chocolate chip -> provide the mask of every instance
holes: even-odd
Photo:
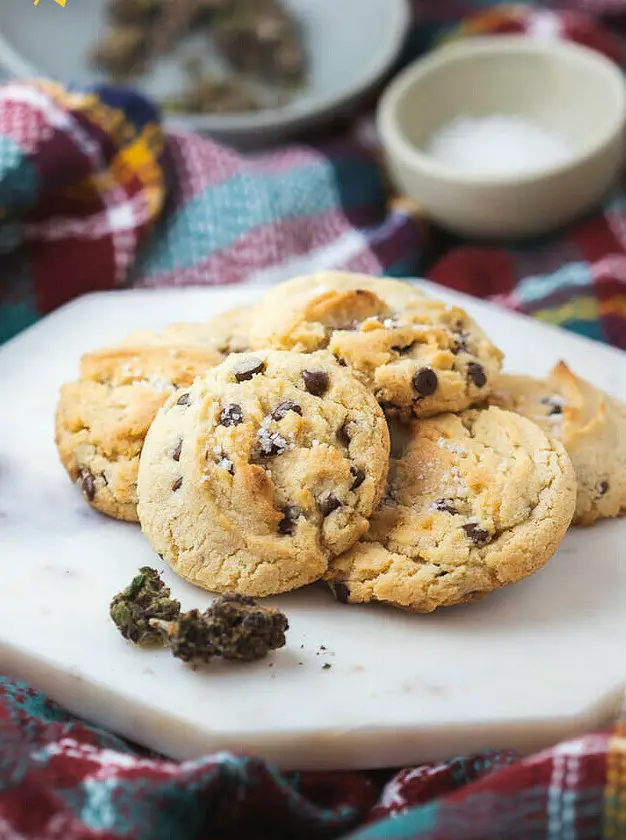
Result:
[[[443,498],[437,500],[433,503],[433,507],[438,511],[446,512],[453,515],[458,514],[458,510],[456,508],[453,504],[451,499]]]
[[[332,589],[334,594],[337,601],[343,604],[349,604],[349,599],[350,593],[348,588],[343,582],[337,582],[332,585]]]
[[[179,490],[182,485],[183,481],[182,477],[180,477],[173,483],[172,487],[172,491],[175,492]]]
[[[235,426],[243,422],[244,416],[241,406],[233,403],[225,406],[220,413],[220,424],[226,427]]]
[[[467,376],[469,381],[473,383],[476,387],[481,388],[486,384],[487,378],[483,366],[476,362],[469,362],[467,365]]]
[[[189,393],[185,393],[180,396],[177,401],[177,405],[184,406],[186,406],[190,404],[191,400],[190,395]]]
[[[604,495],[608,492],[610,486],[608,481],[604,480],[598,485],[598,491],[599,495],[603,496]]]
[[[296,521],[301,514],[301,510],[297,507],[293,506],[286,506],[283,510],[283,518],[278,525],[278,529],[281,534],[288,535],[292,535],[295,531],[296,525]]]
[[[548,397],[541,400],[542,403],[550,408],[549,416],[558,415],[562,414],[563,411],[561,403],[555,402],[553,398]]]
[[[427,396],[431,395],[436,391],[438,384],[437,374],[431,368],[425,367],[417,371],[413,377],[413,389],[421,396]]]
[[[302,407],[292,400],[286,400],[278,405],[272,414],[272,420],[279,421],[285,417],[288,412],[292,411],[302,417]]]
[[[181,457],[183,440],[181,438],[177,444],[173,451],[171,456],[174,461],[179,462]]]
[[[337,509],[343,505],[333,494],[329,494],[329,495],[319,501],[319,509],[323,516],[327,516]]]
[[[480,528],[474,523],[468,523],[462,526],[465,533],[469,540],[476,546],[483,546],[491,541],[491,535],[485,530]]]
[[[401,354],[406,354],[410,352],[415,346],[419,342],[414,341],[406,345],[395,345],[391,347],[392,350]]]
[[[347,448],[349,447],[351,440],[350,434],[348,430],[350,423],[349,421],[345,421],[342,425],[337,431],[337,438],[340,443]]]
[[[353,465],[350,468],[351,475],[353,476],[353,481],[350,489],[354,490],[361,486],[365,480],[366,476],[365,472],[360,468]]]
[[[94,500],[96,493],[96,486],[95,479],[92,473],[87,470],[82,470],[80,478],[80,484],[81,490],[87,500],[90,502]]]
[[[469,350],[467,343],[467,339],[469,338],[469,332],[457,332],[454,336],[454,344],[452,348],[451,347],[451,351],[455,356],[460,352],[468,352]]]
[[[329,377],[327,373],[321,370],[305,370],[302,374],[306,390],[312,395],[322,397],[329,387]]]
[[[255,357],[249,357],[239,362],[233,369],[236,381],[239,382],[250,380],[255,375],[263,373],[265,369],[265,363],[261,360]]]

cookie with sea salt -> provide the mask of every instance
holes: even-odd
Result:
[[[271,289],[254,310],[250,330],[251,348],[270,347],[307,353],[325,348],[374,394],[381,405],[392,415],[425,417],[448,411],[458,411],[485,400],[490,391],[492,381],[500,369],[502,354],[462,309],[430,298],[408,283],[391,279],[336,272],[326,272],[294,279]]]
[[[161,341],[133,343],[127,341],[82,356],[79,380],[62,386],[56,414],[56,444],[63,466],[91,506],[114,518],[137,522],[137,497],[136,486],[139,457],[146,433],[159,408],[177,388],[190,385],[196,377],[221,362],[223,355],[211,348],[191,343],[166,343]]]
[[[130,334],[120,343],[138,345],[154,344],[161,345],[198,345],[206,347],[224,355],[234,352],[242,352],[249,348],[249,331],[252,314],[252,307],[242,306],[229,309],[205,322],[179,322],[166,325],[162,331],[142,330]]]
[[[517,582],[541,568],[556,550],[570,523],[575,507],[576,487],[573,468],[564,447],[524,417],[495,407],[415,421],[392,431],[392,454],[386,495],[370,521],[371,528],[355,546],[332,562],[326,577],[339,601],[354,603],[378,601],[416,612],[429,612],[441,607],[474,600],[500,587]]]
[[[590,525],[600,518],[615,517],[626,513],[626,406],[571,371],[564,362],[559,362],[545,379],[535,379],[529,376],[502,374],[496,382],[490,400],[494,404],[526,416],[563,443],[573,463],[578,485],[577,505],[574,520],[576,524]]]
[[[327,353],[303,354],[274,351],[230,355],[223,363],[168,400],[152,424],[141,455],[138,485],[140,523],[154,550],[182,577],[205,589],[261,596],[287,591],[321,578],[331,558],[349,548],[368,528],[368,518],[382,497],[388,467],[389,435],[384,415],[372,395]]]

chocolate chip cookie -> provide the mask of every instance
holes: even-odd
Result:
[[[349,548],[368,528],[368,519],[382,496],[388,467],[389,435],[383,412],[371,394],[327,353],[303,354],[274,351],[234,354],[187,389],[172,396],[158,414],[147,435],[140,462],[138,486],[140,524],[154,548],[182,577],[205,589],[261,596],[287,591],[319,579],[326,571],[330,558]]]
[[[392,454],[386,495],[371,520],[370,530],[355,546],[332,562],[326,576],[338,600],[351,603],[379,601],[413,611],[426,612],[475,599],[498,588],[514,583],[538,570],[554,553],[569,525],[575,508],[576,486],[572,464],[562,444],[548,437],[539,427],[522,416],[493,407],[416,421],[392,431]]]
[[[222,360],[222,354],[210,348],[194,344],[166,343],[160,339],[150,343],[125,342],[82,356],[79,380],[62,387],[56,414],[56,443],[61,460],[71,479],[76,483],[90,506],[112,517],[129,521],[138,521],[136,509],[136,485],[139,457],[146,433],[159,408],[178,387],[189,385],[197,375],[202,374]]]
[[[501,367],[502,354],[463,310],[427,297],[410,284],[395,280],[331,272],[295,279],[270,289],[254,312],[250,328],[251,348],[270,347],[307,353],[326,348],[373,393],[387,412],[405,417],[425,417],[448,411],[458,411],[485,400],[491,389],[491,383]]]
[[[501,375],[496,382],[490,400],[495,404],[528,417],[548,433],[562,441],[573,463],[578,485],[578,493],[574,523],[588,526],[601,518],[614,517],[626,513],[626,406],[585,380],[575,375],[564,362],[559,362],[543,380],[521,375]]]
[[[241,352],[249,349],[249,330],[252,314],[252,308],[243,306],[230,309],[205,322],[180,322],[166,325],[160,333],[150,330],[142,330],[131,333],[120,344],[147,345],[198,345],[206,347],[224,355],[234,352]]]

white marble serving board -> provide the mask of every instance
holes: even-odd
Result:
[[[382,606],[339,606],[322,584],[271,600],[289,615],[288,646],[269,659],[252,665],[214,663],[194,673],[164,651],[138,650],[122,641],[108,618],[108,601],[144,563],[163,568],[136,526],[113,521],[89,510],[59,464],[53,442],[53,415],[59,386],[76,375],[80,354],[138,328],[179,320],[200,320],[261,294],[251,288],[108,293],[86,296],[56,312],[0,350],[0,546],[2,569],[0,589],[0,672],[28,680],[76,713],[175,758],[189,758],[208,751],[230,749],[257,752],[282,768],[352,768],[400,765],[484,748],[511,747],[527,752],[608,721],[618,713],[626,681],[626,519],[572,531],[548,566],[533,577],[477,603],[424,616],[404,614]],[[619,397],[626,398],[626,357],[623,353],[470,299],[435,289],[444,299],[465,305],[507,353],[507,368],[541,375],[559,358]],[[210,596],[180,581],[166,568],[164,576],[186,608],[206,606]]]

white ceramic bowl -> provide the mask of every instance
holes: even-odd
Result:
[[[209,134],[221,141],[241,146],[260,145],[281,140],[304,128],[317,125],[359,99],[382,79],[398,56],[406,35],[410,19],[408,0],[285,0],[286,5],[300,21],[311,64],[308,86],[285,107],[231,115],[179,115],[168,120],[170,125]],[[87,52],[103,25],[104,0],[69,0],[65,8],[50,0],[41,0],[36,8],[31,0],[0,0],[0,67],[13,76],[46,75],[63,81],[88,82],[104,80],[87,65]],[[178,60],[166,59],[158,63],[151,74],[136,81],[136,87],[156,99],[176,96],[186,81]],[[199,34],[189,39],[177,56],[202,54],[210,64],[219,69],[219,60],[209,47],[205,36]]]
[[[392,179],[401,191],[418,202],[432,219],[452,231],[468,236],[485,238],[522,237],[540,234],[574,219],[598,201],[622,166],[626,117],[626,83],[621,72],[612,62],[592,50],[571,43],[531,39],[523,36],[495,36],[471,39],[444,46],[404,70],[388,87],[379,104],[378,125]],[[560,133],[569,141],[573,152],[566,162],[523,174],[479,175],[440,164],[423,150],[432,133],[458,115],[481,116],[493,113],[519,115]]]

